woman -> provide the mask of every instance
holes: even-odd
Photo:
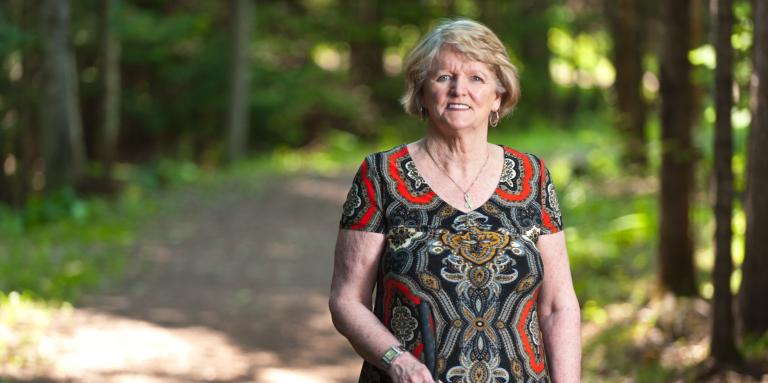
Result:
[[[344,204],[337,244],[329,305],[335,325],[365,360],[359,382],[503,382],[530,381],[579,382],[580,370],[580,316],[569,268],[561,217],[555,190],[543,161],[534,155],[487,142],[488,125],[496,126],[500,118],[510,112],[519,99],[519,85],[516,71],[499,39],[486,27],[474,21],[458,20],[440,24],[420,41],[405,61],[407,89],[402,101],[406,111],[427,121],[425,138],[365,157]]]

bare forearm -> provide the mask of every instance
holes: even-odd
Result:
[[[553,382],[560,383],[580,382],[581,366],[580,312],[578,306],[551,311],[547,316],[540,316],[544,341]]]
[[[366,306],[359,302],[349,301],[342,302],[343,299],[331,299],[330,306],[333,322],[338,331],[347,338],[358,354],[369,362],[385,370],[380,358],[390,346],[400,343],[397,339]]]
[[[393,383],[411,382],[433,383],[429,369],[409,352],[403,352],[392,361],[390,366],[385,366],[381,358],[389,348],[400,343],[397,339],[370,310],[370,300],[375,281],[377,267],[384,244],[384,236],[380,234],[340,230],[337,244],[329,304],[334,325],[340,333],[346,337],[355,349],[365,360],[386,371]]]

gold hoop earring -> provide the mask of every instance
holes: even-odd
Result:
[[[489,117],[489,122],[492,127],[496,127],[498,124],[500,120],[500,115],[498,111],[492,111]]]

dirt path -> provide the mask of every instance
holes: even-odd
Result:
[[[59,315],[42,339],[40,350],[49,365],[31,375],[31,381],[124,382],[271,382],[322,383],[355,381],[361,361],[345,340],[333,328],[327,308],[327,294],[332,268],[332,255],[340,208],[352,175],[346,173],[340,177],[298,176],[275,178],[257,188],[237,181],[210,189],[189,190],[173,195],[182,208],[171,214],[163,214],[146,228],[135,250],[127,276],[100,293],[85,298],[72,313]]]

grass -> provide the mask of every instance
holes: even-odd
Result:
[[[83,290],[95,287],[105,277],[113,275],[120,270],[125,259],[123,255],[134,239],[133,235],[140,217],[152,212],[152,206],[128,195],[115,202],[97,198],[86,200],[75,197],[71,190],[64,190],[44,199],[33,198],[20,214],[5,210],[0,213],[0,221],[4,222],[0,237],[0,291],[23,293],[43,300],[64,302],[76,299]]]

